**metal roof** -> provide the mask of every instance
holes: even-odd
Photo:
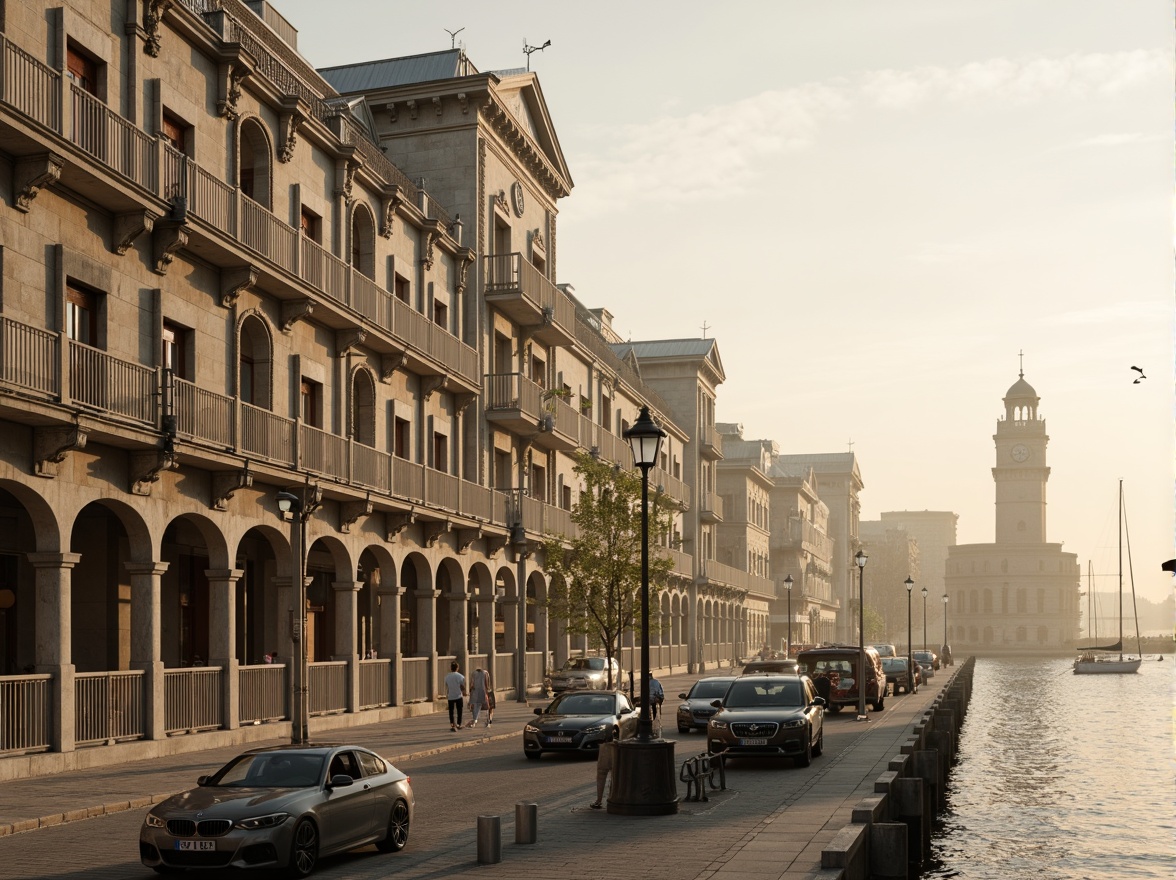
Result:
[[[427,54],[372,61],[321,69],[317,72],[340,93],[349,93],[380,89],[415,83],[450,79],[474,74],[478,72],[462,50],[456,48]]]
[[[611,346],[621,358],[630,350],[634,351],[639,360],[643,358],[682,357],[703,357],[709,355],[715,344],[715,339],[694,339],[660,340],[621,343]]]

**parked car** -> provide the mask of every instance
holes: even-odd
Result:
[[[826,699],[830,711],[837,713],[845,706],[857,706],[859,697],[859,650],[857,646],[835,645],[803,650],[798,656],[801,672],[811,677],[821,696]],[[864,651],[866,657],[865,684],[865,702],[870,704],[874,711],[882,711],[887,688],[885,673],[876,650],[871,646],[865,646]]]
[[[915,660],[920,666],[922,670],[924,678],[930,678],[934,676],[934,672],[938,667],[937,657],[932,651],[914,651],[913,656]]]
[[[797,673],[799,668],[797,660],[792,658],[779,658],[775,659],[752,660],[746,663],[742,670],[742,674],[758,674],[771,672],[782,673]]]
[[[876,644],[872,646],[877,652],[880,658],[894,657],[898,655],[894,644]]]
[[[892,688],[891,693],[896,695],[900,693],[909,693],[918,686],[918,664],[914,664],[915,672],[915,679],[912,684],[911,668],[907,657],[885,657],[881,659],[887,682]]]
[[[684,701],[677,709],[677,724],[679,733],[685,734],[695,729],[706,730],[709,720],[717,711],[712,704],[714,700],[721,699],[734,679],[734,676],[713,676],[701,678],[695,682],[688,692],[679,694],[679,698]]]
[[[627,689],[627,682],[622,681],[622,671],[616,658],[594,657],[574,657],[569,659],[548,680],[549,688],[554,695],[571,690],[592,690]]]
[[[378,755],[362,747],[347,745],[286,746],[248,750],[211,775],[198,778],[198,787],[160,802],[148,812],[141,827],[139,848],[142,863],[160,873],[175,873],[183,869],[280,868],[299,878],[310,875],[322,857],[374,843],[382,852],[398,852],[407,844],[415,803],[409,777]]]
[[[723,698],[711,704],[719,711],[710,718],[707,730],[709,753],[723,755],[724,762],[728,757],[751,756],[792,757],[799,766],[806,766],[823,751],[823,721],[825,700],[819,696],[813,683],[807,676],[768,674],[741,676],[732,682]]]
[[[596,752],[602,742],[631,738],[636,733],[639,717],[633,704],[625,693],[619,691],[587,692],[562,693],[545,709],[535,708],[536,719],[523,727],[523,748],[527,759],[538,759],[545,752]]]

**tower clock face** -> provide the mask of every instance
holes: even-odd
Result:
[[[1030,456],[1030,451],[1028,447],[1023,444],[1015,444],[1011,450],[1011,456],[1015,462],[1025,462]]]

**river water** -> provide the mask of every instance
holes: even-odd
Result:
[[[972,696],[959,742],[959,759],[949,779],[948,810],[932,841],[932,861],[921,878],[983,880],[1135,880],[1171,880],[1176,874],[1176,799],[1173,792],[1174,657],[1166,655],[1162,663],[1151,656],[1134,675],[1073,675],[1070,659],[1042,660],[978,659]]]

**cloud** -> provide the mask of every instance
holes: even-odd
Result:
[[[864,110],[908,111],[929,105],[946,105],[987,100],[1002,106],[1030,103],[1061,95],[1085,98],[1113,96],[1133,87],[1172,80],[1172,61],[1165,52],[1141,50],[1117,53],[1097,53],[1015,60],[996,58],[952,68],[932,66],[904,70],[883,70],[776,90],[678,115],[665,111],[647,122],[616,127],[597,126],[580,130],[582,145],[578,150],[575,217],[583,218],[645,201],[678,206],[742,193],[758,179],[764,160],[816,148],[826,127]],[[1111,146],[1113,135],[1094,145]]]

